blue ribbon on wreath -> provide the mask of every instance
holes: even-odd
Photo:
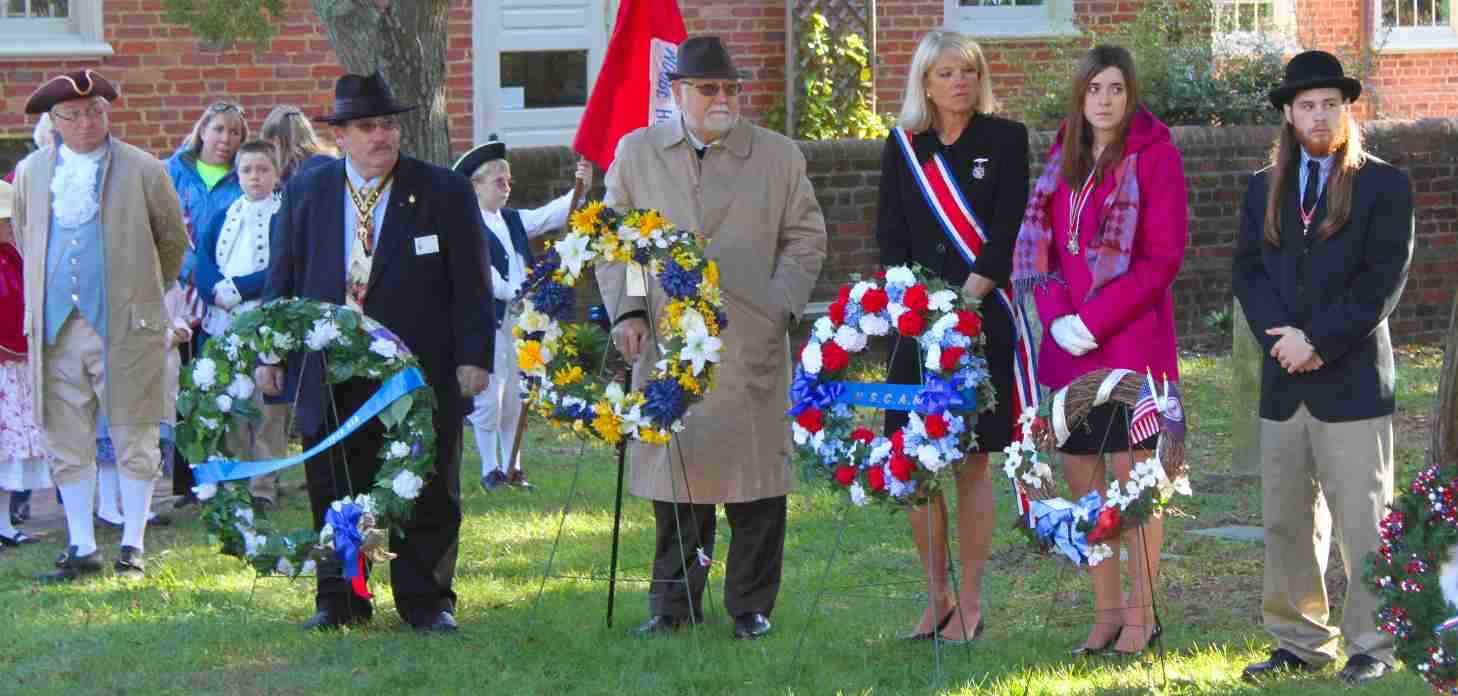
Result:
[[[824,410],[841,401],[846,387],[841,383],[820,382],[819,378],[806,372],[798,367],[790,392],[790,399],[793,405],[787,412],[788,416],[795,417],[807,409],[812,407]]]
[[[333,546],[335,555],[341,562],[343,569],[343,578],[349,580],[354,593],[368,600],[370,595],[365,584],[364,560],[360,553],[363,538],[359,531],[359,522],[364,510],[358,505],[353,503],[345,503],[337,506],[331,505],[326,512],[325,522],[333,528]]]
[[[965,410],[967,406],[967,400],[962,393],[957,389],[953,380],[944,379],[934,374],[927,375],[924,387],[915,397],[913,401],[913,409],[922,416],[945,413],[951,411]]]
[[[413,391],[426,386],[425,378],[418,368],[413,367],[396,374],[382,384],[379,389],[334,432],[310,449],[297,455],[281,459],[245,462],[219,458],[192,465],[195,481],[205,484],[234,480],[242,480],[271,473],[301,463],[334,445],[377,416],[393,403]]]
[[[1090,547],[1086,533],[1077,530],[1078,523],[1095,519],[1103,505],[1102,496],[1096,491],[1092,491],[1075,502],[1060,498],[1032,501],[1029,513],[1035,535],[1042,544],[1055,550],[1079,565],[1087,565]]]

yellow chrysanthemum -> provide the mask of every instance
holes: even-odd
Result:
[[[570,367],[559,369],[555,374],[553,378],[554,383],[560,386],[565,386],[578,383],[582,381],[584,377],[584,372],[581,367],[575,365]]]
[[[518,363],[521,370],[528,373],[542,369],[546,363],[542,351],[541,343],[537,341],[525,341],[518,345]]]
[[[654,210],[648,210],[639,217],[638,224],[638,229],[640,237],[645,238],[651,237],[653,233],[662,229],[667,225],[667,221]]]
[[[719,284],[719,271],[717,262],[711,260],[706,265],[703,271],[703,280],[705,285],[717,288]]]
[[[605,404],[599,403],[593,408],[597,414],[592,423],[592,427],[602,439],[610,444],[615,444],[621,440],[620,421]]]
[[[671,433],[654,429],[645,428],[639,430],[639,438],[647,444],[666,445],[671,441]]]
[[[572,213],[570,223],[573,229],[582,232],[587,232],[595,229],[599,222],[599,216],[606,206],[600,201],[595,201]]]
[[[701,388],[697,380],[690,374],[685,373],[678,376],[678,383],[687,391],[696,394],[701,393]]]

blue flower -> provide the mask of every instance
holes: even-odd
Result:
[[[633,260],[637,263],[646,266],[649,264],[652,259],[653,252],[651,247],[636,247],[633,252]]]
[[[536,310],[558,321],[568,320],[574,304],[574,296],[573,289],[556,282],[548,280],[542,282],[533,293],[532,302]]]
[[[717,325],[722,333],[727,328],[729,321],[727,314],[721,309],[715,309],[715,320]]]
[[[593,412],[590,406],[585,404],[575,404],[571,405],[558,405],[553,414],[554,419],[566,421],[591,421],[593,416]]]
[[[669,261],[664,264],[664,269],[659,275],[659,281],[667,295],[674,298],[691,298],[697,295],[699,286],[702,282],[702,274],[697,270],[687,270],[675,262]]]
[[[686,410],[687,404],[683,390],[677,381],[671,378],[661,378],[649,382],[644,391],[645,402],[642,411],[646,415],[661,427],[667,427],[679,419]]]

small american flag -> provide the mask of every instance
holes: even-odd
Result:
[[[1135,404],[1129,430],[1131,443],[1141,442],[1156,434],[1160,429],[1158,399],[1153,388],[1152,381],[1146,381]]]

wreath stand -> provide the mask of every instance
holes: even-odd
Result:
[[[692,493],[688,486],[688,476],[680,442],[675,432],[671,446],[676,449],[679,468],[684,477],[687,502],[674,505],[674,522],[678,537],[682,579],[652,577],[651,567],[647,578],[637,577],[618,578],[618,568],[627,438],[616,444],[616,483],[610,557],[605,624],[612,629],[617,585],[619,581],[652,586],[664,583],[682,583],[688,603],[691,623],[701,623],[691,618],[699,613],[694,603],[690,573],[692,566],[684,545],[682,521],[679,512],[680,505],[688,505],[690,521],[697,530],[697,515],[694,511]],[[544,566],[536,597],[527,618],[528,625],[535,625],[537,612],[540,608],[548,579],[563,579],[594,582],[605,580],[595,573],[588,575],[555,574],[553,570],[557,553],[580,481],[586,444],[579,445],[573,475],[560,513],[558,528]],[[632,380],[632,369],[630,365],[616,373],[616,380],[630,387]],[[649,333],[646,339],[657,345],[656,325],[650,318],[647,322]],[[605,350],[598,374],[606,374],[611,346]],[[706,605],[712,606],[712,590],[705,569]],[[645,283],[647,306],[652,307],[651,283]],[[670,481],[677,499],[677,481],[670,475]],[[619,304],[623,296],[621,290],[618,298]],[[610,333],[611,324],[605,328]]]

